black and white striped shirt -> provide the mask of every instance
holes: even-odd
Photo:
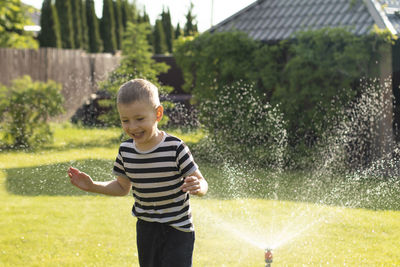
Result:
[[[189,202],[189,194],[184,192],[180,188],[185,177],[193,173],[198,169],[188,148],[183,141],[176,137],[167,134],[163,131],[163,140],[155,147],[148,151],[141,151],[136,148],[133,139],[130,139],[121,143],[118,155],[114,164],[113,171],[115,175],[125,177],[130,179],[135,200],[132,210],[133,215],[143,220],[154,222],[165,223],[183,231],[192,231],[194,230]]]

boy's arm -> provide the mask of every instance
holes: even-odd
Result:
[[[85,173],[80,171],[76,168],[70,167],[68,170],[68,175],[72,184],[81,189],[88,192],[92,192],[97,193],[114,196],[124,196],[128,194],[130,190],[131,186],[130,180],[124,177],[118,176],[115,180],[103,182],[93,181],[91,177]]]
[[[185,178],[184,183],[181,188],[183,192],[188,192],[193,195],[202,196],[203,196],[207,193],[208,189],[208,184],[207,182],[202,175],[199,170],[197,170],[192,174],[190,175]]]

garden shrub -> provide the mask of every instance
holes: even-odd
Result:
[[[288,53],[288,59],[281,73],[281,79],[275,88],[271,99],[271,103],[280,103],[289,127],[291,144],[304,144],[308,146],[312,145],[327,128],[330,120],[338,114],[338,110],[352,102],[360,93],[360,78],[364,77],[377,76],[377,70],[381,46],[385,41],[385,37],[374,33],[366,36],[357,36],[343,29],[325,29],[299,33],[291,44]],[[331,105],[334,99],[334,106]]]
[[[12,84],[9,88],[5,86],[0,86],[0,112],[1,116],[0,119],[3,135],[2,137],[4,145],[16,148],[24,148],[38,146],[52,141],[52,133],[48,124],[48,120],[53,116],[61,114],[64,110],[62,105],[64,100],[61,91],[61,85],[53,81],[43,82],[33,82],[29,76],[25,76],[21,78],[13,80]]]
[[[253,85],[238,82],[230,86],[225,86],[218,91],[215,99],[202,102],[199,106],[201,123],[205,126],[209,134],[208,140],[205,140],[206,154],[214,157],[211,161],[220,160],[227,162],[237,164],[244,163],[252,165],[260,165],[264,167],[279,168],[283,167],[285,160],[285,155],[287,143],[286,127],[283,116],[278,107],[271,106],[257,91]]]
[[[394,38],[387,32],[377,32],[376,30],[365,36],[356,36],[344,28],[326,29],[298,33],[294,38],[273,44],[265,44],[251,39],[244,33],[237,32],[205,33],[192,40],[182,41],[177,43],[174,55],[183,72],[185,80],[184,89],[192,93],[197,103],[207,103],[216,99],[224,88],[238,82],[253,84],[258,95],[263,95],[263,103],[269,102],[274,105],[279,105],[286,122],[289,144],[294,155],[299,152],[307,154],[326,130],[331,128],[331,123],[340,113],[341,108],[350,105],[360,94],[360,78],[367,77],[375,77],[378,72],[378,63],[382,50]],[[208,114],[199,114],[205,118]]]
[[[226,32],[213,34],[206,32],[193,39],[181,39],[175,44],[176,49],[174,55],[178,64],[183,72],[185,82],[183,86],[184,90],[193,94],[195,101],[200,102],[206,99],[212,99],[216,96],[216,92],[225,86],[229,86],[238,81],[250,82],[249,72],[252,68],[252,62],[249,58],[259,45],[251,39],[245,34],[241,32]]]

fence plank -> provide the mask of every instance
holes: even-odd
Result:
[[[53,48],[27,49],[20,49],[0,48],[0,83],[9,86],[12,80],[25,75],[31,76],[32,80],[41,81],[53,80],[62,84],[63,88],[62,92],[66,101],[65,107],[66,113],[62,116],[55,119],[60,120],[68,120],[82,104],[91,94],[97,90],[97,82],[105,79],[109,73],[117,67],[120,61],[121,57],[117,55],[113,55],[105,53],[99,54],[89,54],[82,50],[60,49]]]

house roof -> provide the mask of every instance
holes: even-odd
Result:
[[[343,27],[358,35],[364,35],[371,31],[373,25],[377,25],[380,29],[388,29],[394,34],[399,35],[400,31],[400,0],[284,0],[258,0],[208,30],[211,32],[220,32],[224,31],[237,30],[245,32],[252,38],[267,42],[273,42],[289,38],[296,32],[308,30],[314,30],[327,27]]]

